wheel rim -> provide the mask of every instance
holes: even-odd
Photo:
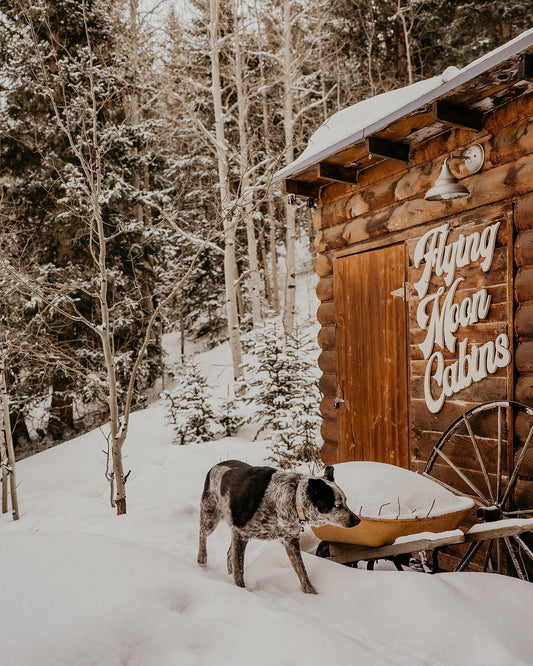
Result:
[[[423,473],[455,494],[471,497],[477,506],[478,518],[485,522],[515,517],[533,517],[533,408],[515,401],[495,401],[477,406],[463,414],[452,423],[433,448]],[[526,580],[533,580],[533,535],[525,534],[473,542],[466,547],[456,570],[461,572],[473,567],[478,570],[512,574]]]

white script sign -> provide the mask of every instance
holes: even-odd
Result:
[[[457,332],[461,327],[470,326],[486,319],[490,310],[491,298],[485,287],[457,302],[456,293],[464,277],[456,276],[456,270],[477,263],[483,272],[489,272],[493,259],[500,221],[486,227],[482,232],[476,231],[467,235],[460,234],[456,241],[448,243],[449,225],[444,224],[429,231],[420,238],[414,252],[414,266],[417,268],[424,264],[422,276],[414,286],[420,300],[417,310],[417,323],[422,329],[427,331],[425,339],[419,346],[427,362],[424,380],[424,395],[429,412],[436,413],[441,410],[446,398],[495,372],[511,362],[508,337],[505,333],[481,345],[472,344],[469,351],[467,337],[458,344],[458,358],[447,366],[442,351],[434,351],[435,345],[456,353]],[[436,292],[428,294],[432,273],[439,277],[444,275],[444,286],[439,286]],[[439,388],[437,392],[432,391],[432,378]]]

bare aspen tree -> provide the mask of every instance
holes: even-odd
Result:
[[[175,296],[188,278],[200,253],[211,240],[210,235],[198,248],[182,278],[160,298],[148,317],[143,319],[143,335],[139,345],[133,354],[133,364],[125,387],[120,384],[117,362],[119,354],[115,348],[116,303],[112,287],[113,271],[109,261],[109,248],[111,241],[128,230],[114,228],[104,222],[103,207],[105,200],[104,182],[110,147],[116,137],[108,130],[102,136],[97,122],[103,99],[97,95],[95,73],[103,67],[94,52],[87,22],[87,0],[82,0],[82,11],[85,31],[87,60],[85,71],[88,83],[88,96],[83,105],[79,99],[71,103],[59,77],[52,81],[33,18],[21,2],[32,37],[34,53],[39,70],[36,74],[39,78],[42,94],[50,104],[57,131],[66,139],[79,168],[86,194],[85,209],[76,211],[85,228],[89,254],[92,261],[94,291],[85,290],[86,296],[96,305],[94,317],[90,319],[79,310],[77,300],[69,294],[67,288],[53,287],[32,278],[22,265],[15,269],[6,258],[0,255],[1,266],[17,285],[18,290],[39,300],[68,320],[87,327],[97,336],[104,361],[105,380],[99,383],[108,408],[109,428],[106,476],[110,484],[111,502],[119,515],[126,513],[126,479],[122,451],[127,437],[134,396],[135,383],[143,359],[154,336],[154,330],[163,309]],[[52,48],[52,53],[45,56],[55,58],[57,73],[61,74],[61,62]],[[53,44],[54,37],[43,13],[44,20]],[[82,117],[82,122],[76,125],[77,114]]]
[[[248,113],[249,103],[245,80],[245,66],[242,48],[244,37],[243,19],[239,0],[232,1],[233,20],[234,76],[236,85],[238,118],[239,142],[240,194],[242,201],[239,213],[244,220],[247,236],[249,275],[251,290],[252,319],[254,327],[262,322],[261,307],[261,282],[257,252],[257,242],[255,233],[253,216],[254,206],[254,190],[250,181],[250,170]]]
[[[423,2],[414,3],[413,0],[406,0],[406,4],[401,0],[397,0],[397,9],[395,17],[399,19],[401,23],[405,49],[405,55],[407,67],[408,79],[408,83],[412,84],[414,80],[412,58],[412,53],[411,34],[418,16],[423,7]]]
[[[224,256],[225,298],[229,340],[232,358],[234,378],[238,379],[242,374],[241,364],[242,360],[239,323],[237,305],[237,276],[235,243],[236,227],[236,221],[233,214],[233,206],[229,178],[228,147],[225,132],[225,115],[222,102],[222,91],[221,84],[219,30],[220,9],[219,0],[210,0],[209,9],[209,36],[211,71],[212,77],[211,91],[213,103],[215,130],[215,139],[219,181],[220,209],[224,231]]]
[[[13,520],[19,520],[19,514],[18,501],[16,487],[15,460],[12,435],[10,423],[9,406],[5,377],[5,371],[2,363],[0,366],[0,395],[2,414],[2,431],[0,434],[0,460],[2,468],[2,513],[7,512],[7,486],[9,485]]]
[[[295,71],[294,58],[292,50],[292,23],[291,0],[283,0],[282,15],[283,27],[282,60],[284,103],[284,125],[285,147],[284,153],[286,165],[292,163],[295,158],[294,133],[294,87]],[[286,333],[290,333],[294,329],[295,315],[296,273],[295,258],[296,222],[296,207],[288,197],[285,204],[286,208],[286,259],[285,298],[283,318],[283,322]]]
[[[277,216],[273,190],[269,186],[265,192],[269,225],[268,232],[270,259],[270,274],[265,276],[265,281],[269,283],[268,292],[270,296],[270,306],[277,315],[280,311],[278,267],[278,259],[276,225]],[[263,138],[263,143],[266,159],[274,164],[276,159],[273,147],[271,124],[271,111],[269,107],[269,87],[265,70],[266,38],[262,31],[258,35],[259,51],[258,55],[259,69],[259,87],[261,103]],[[260,9],[260,3],[256,0],[255,5],[256,24],[259,28],[262,22],[262,17]]]

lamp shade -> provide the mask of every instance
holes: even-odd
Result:
[[[443,165],[440,173],[433,187],[428,190],[425,196],[425,200],[436,201],[466,197],[470,194],[467,188],[459,182],[452,174],[447,163],[449,158],[446,158]]]

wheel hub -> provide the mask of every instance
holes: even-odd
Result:
[[[503,515],[503,512],[500,506],[493,505],[488,507],[479,507],[476,513],[478,519],[487,522],[493,522],[502,519]]]

